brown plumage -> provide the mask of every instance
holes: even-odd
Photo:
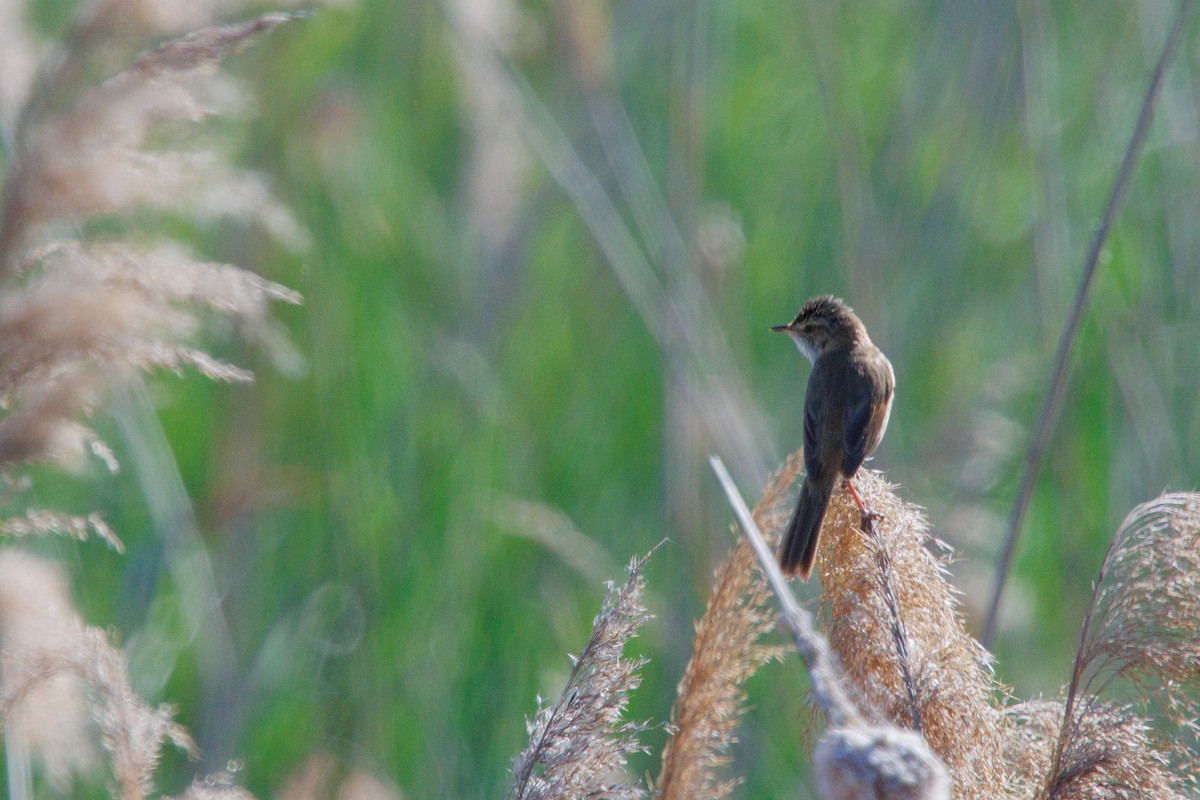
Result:
[[[864,326],[848,305],[831,295],[810,299],[791,323],[770,328],[788,334],[813,365],[806,392],[804,408],[804,452],[806,475],[797,505],[785,533],[780,551],[780,567],[787,574],[807,579],[811,573],[823,519],[832,493],[841,478],[849,482],[866,458],[876,449],[887,427],[894,390],[894,373],[889,360],[871,341]]]

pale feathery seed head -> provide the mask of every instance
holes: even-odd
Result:
[[[745,682],[765,663],[782,652],[782,648],[761,644],[761,638],[777,627],[770,589],[763,580],[751,548],[740,536],[728,560],[718,569],[705,613],[697,624],[692,656],[678,684],[671,722],[672,733],[663,752],[662,767],[655,788],[655,796],[666,799],[715,800],[729,796],[739,781],[722,777],[745,706]],[[801,468],[801,460],[793,456],[769,483],[753,513],[760,528],[774,533],[773,545],[786,521],[786,492]]]
[[[28,679],[29,665],[37,662],[39,653],[80,648],[84,627],[70,596],[67,578],[56,563],[14,548],[0,549],[0,698],[7,698],[2,707],[5,736],[21,738],[45,769],[48,780],[61,792],[68,790],[76,775],[91,773],[98,765],[98,754],[91,740],[84,682],[77,675],[66,672],[49,673],[38,685],[19,691],[22,682]]]
[[[1011,796],[996,787],[1011,786],[1010,767],[1005,757],[1008,720],[1001,707],[1007,692],[994,678],[991,657],[965,630],[958,596],[947,579],[944,564],[927,550],[928,526],[918,508],[902,502],[877,473],[862,469],[853,480],[866,506],[881,516],[875,522],[887,559],[879,559],[880,542],[859,530],[860,513],[846,491],[835,493],[824,523],[816,564],[821,580],[830,642],[841,661],[852,698],[868,717],[906,728],[912,725],[914,699],[925,739],[946,765],[958,798]],[[905,663],[898,656],[897,635],[886,592],[893,593],[908,651]],[[888,575],[881,575],[880,563],[887,564]]]
[[[644,658],[625,658],[622,651],[650,615],[642,604],[647,556],[630,562],[628,579],[619,588],[611,583],[601,609],[594,621],[592,635],[577,660],[559,701],[552,706],[541,708],[527,724],[530,745],[513,759],[513,782],[508,795],[513,800],[548,800],[565,797],[599,797],[634,800],[645,796],[645,791],[621,777],[628,755],[646,750],[637,737],[646,727],[645,723],[621,721],[630,695],[639,685]]]
[[[1042,794],[1047,798],[1084,798],[1183,797],[1200,776],[1196,719],[1200,718],[1200,493],[1167,494],[1135,508],[1122,523],[1105,558],[1085,621],[1074,672],[1055,743],[1053,763]],[[1121,690],[1137,707],[1100,697]]]

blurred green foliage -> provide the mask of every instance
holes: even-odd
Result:
[[[250,266],[304,294],[304,307],[278,310],[307,365],[291,376],[220,338],[212,345],[259,374],[252,387],[214,386],[195,376],[161,376],[150,388],[214,567],[235,649],[235,673],[205,679],[169,563],[132,470],[74,481],[39,473],[36,487],[48,503],[103,510],[130,548],[121,558],[94,544],[44,543],[69,563],[87,621],[170,642],[177,657],[135,662],[135,682],[155,701],[174,701],[216,766],[241,757],[247,787],[265,799],[316,750],[389,776],[410,797],[500,797],[537,696],[554,696],[587,636],[607,578],[621,579],[623,563],[670,537],[648,566],[652,621],[637,645],[650,658],[633,716],[666,720],[712,570],[734,541],[705,460],[715,438],[696,409],[707,401],[679,381],[680,356],[654,338],[583,219],[520,134],[505,130],[477,76],[481,55],[460,38],[445,8],[501,19],[504,76],[519,76],[570,141],[662,277],[668,275],[604,152],[605,139],[586,103],[604,91],[626,115],[647,169],[686,244],[685,267],[708,294],[714,318],[690,322],[721,332],[774,449],[757,455],[768,470],[801,442],[800,404],[807,368],[790,345],[765,333],[813,294],[835,292],[853,304],[896,367],[899,389],[890,429],[874,463],[930,514],[936,535],[960,551],[954,574],[977,625],[1032,424],[1048,385],[1052,350],[1174,4],[1157,2],[1066,4],[959,2],[555,2],[365,0],[275,32],[233,62],[261,104],[244,141],[244,160],[264,170],[314,237],[311,251],[293,256],[242,230],[195,231],[199,251]],[[1197,37],[1192,24],[1166,87],[1148,147],[1100,270],[1073,358],[1066,403],[1039,480],[1001,621],[997,673],[1024,697],[1065,684],[1083,607],[1111,533],[1132,506],[1166,489],[1194,489],[1200,471],[1200,239],[1195,214],[1200,182]],[[803,669],[792,659],[757,676],[734,767],[746,797],[795,795],[807,782]],[[560,511],[608,556],[586,573],[504,516],[512,497]],[[125,463],[129,453],[114,422],[99,423]],[[753,496],[762,476],[742,471],[743,491]],[[706,235],[727,249],[706,259]],[[658,771],[653,756],[634,765],[638,773]],[[528,113],[508,96],[501,110]]]

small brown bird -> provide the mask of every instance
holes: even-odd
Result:
[[[806,392],[804,410],[804,454],[806,473],[797,505],[784,536],[780,551],[780,566],[784,573],[807,579],[811,573],[822,523],[832,492],[843,477],[862,513],[867,513],[851,481],[865,459],[876,449],[886,430],[894,393],[894,373],[891,363],[872,342],[861,320],[843,301],[830,295],[809,299],[791,323],[772,327],[771,331],[786,332],[813,365]]]

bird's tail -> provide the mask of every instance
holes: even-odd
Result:
[[[823,519],[832,493],[834,482],[825,481],[819,482],[806,478],[803,482],[799,499],[783,538],[779,556],[781,570],[788,576],[799,574],[802,580],[807,580],[812,569]]]

